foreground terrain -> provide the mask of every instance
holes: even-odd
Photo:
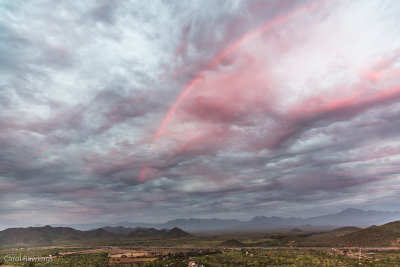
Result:
[[[6,266],[114,266],[189,266],[190,261],[198,266],[313,266],[397,266],[400,262],[399,248],[373,248],[361,250],[355,248],[351,249],[339,248],[235,248],[211,249],[189,248],[130,248],[108,247],[87,247],[83,248],[59,247],[49,247],[45,248],[7,249],[0,250],[0,257]],[[22,260],[26,256],[32,259],[39,256],[41,260],[36,262],[22,261],[4,261],[5,256],[7,259],[21,256]]]
[[[400,220],[379,226],[368,227],[363,229],[351,226],[329,230],[313,229],[305,227],[301,228],[283,229],[273,232],[219,233],[196,234],[188,233],[177,228],[159,230],[152,228],[139,228],[107,227],[89,231],[80,231],[65,227],[44,227],[10,228],[0,232],[0,266],[360,266],[400,266]]]

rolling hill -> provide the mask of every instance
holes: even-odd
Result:
[[[342,234],[344,235],[345,234],[357,231],[363,229],[358,227],[352,226],[346,226],[344,227],[337,228],[331,231],[331,233]]]
[[[109,232],[113,234],[120,235],[128,235],[137,229],[139,229],[138,227],[136,228],[132,228],[120,226],[116,227],[106,226],[108,227],[104,227],[101,229],[107,230],[105,231]]]
[[[72,228],[66,227],[56,227],[47,226],[43,227],[14,228],[10,228],[0,232],[0,245],[49,245],[57,243],[72,242],[92,241],[103,240],[108,240],[115,239],[117,236],[102,229],[98,229],[89,231],[82,231],[76,230]]]
[[[138,228],[140,229],[136,229],[127,236],[130,238],[136,238],[140,239],[143,238],[150,239],[148,238],[157,239],[162,238],[162,239],[183,238],[191,237],[192,235],[178,228],[174,228],[169,230],[167,229],[158,230],[153,228]]]
[[[395,221],[379,226],[373,226],[350,233],[349,233],[337,238],[334,243],[339,246],[351,246],[372,247],[395,246],[400,246],[400,221]]]
[[[180,229],[180,228],[175,227],[167,231],[165,237],[168,238],[183,238],[192,237],[192,235]]]
[[[158,239],[156,238],[169,239],[186,238],[191,236],[190,234],[185,232],[178,228],[158,230],[153,228],[137,228],[133,229],[117,227],[117,229],[108,229],[109,231],[101,228],[88,231],[82,231],[67,227],[57,227],[45,226],[43,227],[11,228],[1,231],[0,232],[0,246],[41,246],[58,244],[75,243],[83,243],[105,241],[125,240],[136,239]]]

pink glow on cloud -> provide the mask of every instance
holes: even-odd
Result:
[[[313,3],[307,4],[300,8],[276,18],[257,29],[245,35],[229,46],[214,58],[204,72],[200,72],[193,80],[191,80],[180,94],[167,113],[164,117],[153,138],[152,147],[153,149],[162,135],[169,122],[176,112],[176,111],[181,104],[196,86],[204,77],[203,73],[214,69],[223,60],[245,44],[264,33],[276,27],[297,16],[304,14],[320,7],[328,1],[321,1]],[[178,48],[178,53],[182,53],[183,50],[186,49],[186,39],[189,28],[185,28],[183,42]],[[145,164],[140,173],[139,180],[143,182],[146,178],[148,166]]]
[[[217,66],[220,62],[239,48],[243,45],[267,31],[291,19],[296,16],[303,14],[321,6],[324,1],[320,1],[320,2],[309,4],[305,6],[294,11],[279,17],[271,21],[259,28],[247,34],[235,42],[222,52],[213,59],[209,65],[206,71],[211,70]],[[205,75],[203,73],[199,73],[194,79],[190,81],[181,93],[168,112],[163,119],[153,139],[153,144],[157,143],[169,121],[176,111],[179,106],[191,91],[203,77]]]
[[[356,200],[367,205],[384,194],[397,200],[400,151],[400,57],[398,19],[400,4],[394,2],[383,4],[378,0],[333,1],[254,0],[250,1],[208,1],[206,6],[176,2],[156,2],[152,8],[142,5],[143,17],[132,16],[132,6],[114,0],[116,14],[107,8],[105,17],[80,5],[73,8],[60,3],[67,16],[61,16],[56,8],[45,14],[51,17],[54,36],[44,40],[37,38],[41,30],[44,36],[48,29],[39,25],[31,32],[27,18],[49,24],[44,17],[34,17],[41,12],[25,12],[35,7],[22,3],[14,4],[24,6],[14,23],[0,19],[8,28],[8,38],[0,48],[11,52],[0,58],[7,70],[4,74],[4,91],[0,95],[0,196],[8,218],[13,218],[9,206],[22,212],[53,208],[54,218],[71,221],[79,217],[83,220],[100,219],[142,220],[126,216],[126,210],[135,210],[134,215],[146,219],[197,216],[228,216],[274,215],[269,213],[259,214],[260,210],[296,211],[300,204],[312,209],[329,200],[333,209]],[[365,200],[366,191],[372,194],[370,202]],[[59,213],[60,207],[66,207],[66,215]],[[65,26],[74,30],[65,33]]]
[[[216,56],[209,64],[207,70],[201,72],[186,86],[163,119],[153,139],[152,149],[155,149],[161,137],[173,144],[167,149],[171,155],[197,155],[217,153],[227,147],[234,151],[248,151],[264,149],[275,149],[288,140],[300,130],[302,122],[315,118],[327,116],[350,116],[398,96],[400,92],[392,82],[399,78],[398,68],[392,67],[398,56],[389,56],[377,61],[371,61],[361,68],[351,62],[339,48],[326,47],[327,51],[332,50],[341,56],[342,62],[347,64],[347,72],[359,77],[358,81],[346,84],[334,85],[327,89],[300,94],[296,100],[288,102],[286,98],[289,91],[294,89],[276,90],[280,87],[285,88],[284,77],[277,77],[274,67],[264,63],[272,57],[264,49],[266,42],[270,42],[273,37],[263,36],[263,34],[295,17],[311,11],[321,6],[322,2],[311,4],[279,17],[242,37]],[[269,43],[280,53],[289,53],[296,44],[284,45],[279,44],[288,40],[277,38],[276,42]],[[153,163],[148,163],[140,170],[139,181],[149,180],[148,172]],[[304,165],[304,162],[286,162],[278,168],[294,168]],[[232,127],[237,127],[251,129],[254,125],[265,131],[261,134],[249,131],[242,131]],[[250,118],[259,117],[269,121],[265,126],[257,125]],[[258,144],[243,143],[243,140],[259,139]],[[379,155],[371,155],[372,160],[391,155],[383,153]],[[229,57],[230,65],[216,66]],[[162,173],[153,171],[151,177],[156,178]],[[377,88],[373,85],[377,83],[384,87]],[[368,159],[357,159],[363,161]]]

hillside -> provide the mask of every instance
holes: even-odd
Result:
[[[113,234],[120,235],[127,235],[140,228],[129,228],[121,226],[114,227],[109,226],[101,228],[109,232]]]
[[[333,233],[348,233],[357,231],[363,229],[358,227],[352,226],[346,226],[344,227],[337,228],[331,231]]]
[[[103,229],[99,229],[88,231],[81,231],[77,230],[67,227],[56,227],[46,226],[44,227],[13,228],[10,228],[0,232],[0,243],[2,246],[9,245],[50,245],[58,243],[71,242],[79,242],[103,240],[109,240],[114,239],[118,237],[108,232]]]
[[[136,228],[132,229],[128,228],[105,228],[110,231],[101,228],[88,231],[82,231],[67,227],[56,227],[46,226],[44,227],[12,228],[10,228],[0,232],[0,246],[40,246],[62,244],[71,243],[69,244],[96,242],[137,239],[173,239],[191,237],[191,235],[178,228],[159,230],[152,228]]]
[[[400,230],[400,221],[395,221],[379,226],[373,226],[347,234],[343,236],[339,237],[335,240],[335,244],[339,246],[361,246],[368,247],[374,246],[378,247],[383,246],[399,246]]]
[[[184,231],[179,228],[176,227],[168,231],[167,232],[165,237],[168,238],[183,238],[192,237],[192,235]]]
[[[130,238],[135,238],[142,239],[144,238],[149,239],[149,238],[153,239],[164,238],[162,239],[169,238],[182,238],[191,237],[192,235],[178,228],[174,228],[170,230],[167,229],[159,230],[152,228],[140,228],[136,229],[127,236]]]
[[[130,238],[153,238],[151,239],[161,238],[166,235],[167,231],[163,230],[159,230],[152,228],[138,228],[136,229],[127,236]]]

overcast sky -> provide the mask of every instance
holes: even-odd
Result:
[[[161,222],[176,218],[228,218],[249,219],[255,215],[306,216],[325,214],[348,208],[400,210],[400,1],[338,1],[199,0],[185,1],[24,1],[10,0],[0,2],[0,228],[38,224],[134,221]]]

